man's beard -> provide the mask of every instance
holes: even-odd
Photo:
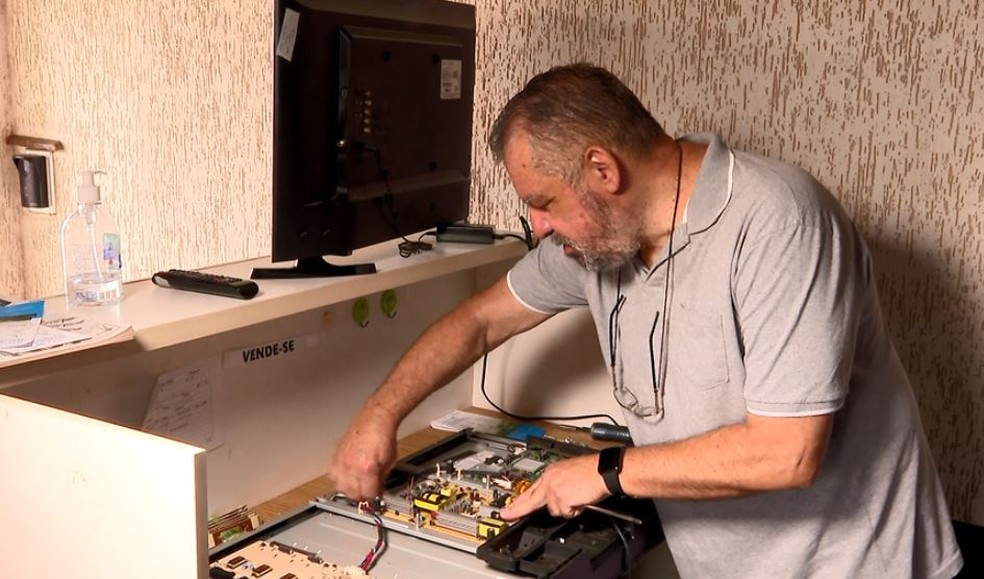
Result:
[[[611,271],[619,268],[630,260],[638,249],[631,249],[624,251],[593,249],[584,244],[579,243],[571,239],[552,233],[551,238],[556,244],[570,247],[575,253],[571,257],[580,263],[585,269],[595,272]]]
[[[574,252],[573,258],[589,271],[598,272],[611,271],[619,268],[630,260],[640,250],[640,244],[630,237],[618,234],[632,228],[624,227],[616,227],[610,209],[597,202],[588,191],[581,191],[581,200],[583,209],[597,227],[597,231],[584,242],[579,242],[555,233],[550,236],[556,244],[570,247]]]

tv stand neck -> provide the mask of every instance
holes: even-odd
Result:
[[[370,274],[376,273],[375,263],[366,263],[343,265],[331,264],[322,257],[300,258],[293,267],[283,268],[253,268],[250,279],[280,279],[303,278],[337,277]]]

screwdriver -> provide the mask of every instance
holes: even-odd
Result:
[[[594,440],[619,442],[627,444],[632,444],[631,434],[626,426],[599,422],[595,422],[589,427],[566,425],[560,425],[561,427],[582,432],[588,432]]]

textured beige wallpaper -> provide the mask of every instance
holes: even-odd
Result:
[[[103,198],[118,220],[123,235],[125,279],[143,278],[160,269],[200,267],[269,253],[271,108],[269,95],[273,80],[270,72],[272,3],[261,1],[168,1],[54,0],[38,11],[36,2],[8,0],[13,129],[19,133],[62,140],[66,151],[55,156],[58,216],[21,213],[21,238],[25,244],[26,294],[47,295],[62,292],[58,236],[59,222],[73,206],[79,171],[102,169]]]
[[[20,236],[20,206],[17,185],[17,175],[13,163],[4,161],[3,169],[0,173],[0,297],[22,299],[24,295],[24,277],[23,254]],[[10,108],[10,72],[6,66],[0,66],[0,133],[5,136],[10,134],[11,119]],[[6,4],[0,1],[0,63],[8,62],[8,29],[6,15]]]
[[[480,2],[473,220],[517,230],[521,207],[486,151],[483,138],[497,110],[529,76],[553,64],[583,59],[609,66],[635,88],[671,133],[717,130],[735,146],[797,162],[815,173],[844,203],[866,235],[876,255],[881,295],[901,354],[910,371],[955,518],[984,524],[984,307],[981,207],[984,196],[984,96],[978,88],[984,85],[984,14],[976,2],[932,0],[920,3],[899,0],[835,1],[727,0],[646,2],[642,0],[492,0]],[[109,0],[52,0],[44,13],[25,0],[8,0],[11,118],[16,130],[63,140],[67,148],[58,167],[59,207],[68,209],[65,187],[81,169],[106,169],[105,189],[127,237],[128,278],[145,277],[160,267],[196,267],[269,253],[271,1],[259,0],[113,2]],[[58,292],[57,228],[52,218],[22,214],[20,232],[25,248],[25,290],[30,294]],[[0,243],[6,245],[18,213],[0,203]],[[0,271],[0,286],[19,283],[6,264]]]

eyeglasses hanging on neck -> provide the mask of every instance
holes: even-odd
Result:
[[[620,330],[619,319],[621,311],[628,298],[621,293],[621,281],[619,273],[619,288],[616,302],[610,314],[609,323],[609,362],[613,387],[613,395],[618,404],[625,409],[642,418],[653,417],[661,417],[664,409],[663,402],[663,383],[665,376],[663,369],[663,355],[665,339],[665,331],[660,343],[658,360],[652,346],[657,326],[661,316],[659,310],[654,315],[648,338],[648,347],[650,362],[650,373],[654,399],[654,405],[643,405],[633,391],[625,387],[618,379],[620,358],[618,354],[618,346],[620,339]]]
[[[628,297],[622,293],[622,274],[619,270],[617,281],[617,298],[609,317],[609,363],[612,379],[614,398],[621,407],[642,418],[661,419],[665,411],[664,400],[666,369],[664,354],[668,333],[668,316],[670,281],[673,260],[671,255],[666,264],[662,311],[657,310],[654,314],[648,336],[647,349],[649,353],[651,383],[654,401],[652,405],[644,405],[636,394],[619,381],[621,360],[618,348],[621,339],[619,317]],[[654,351],[653,342],[658,326],[661,331],[661,337],[658,354]]]

